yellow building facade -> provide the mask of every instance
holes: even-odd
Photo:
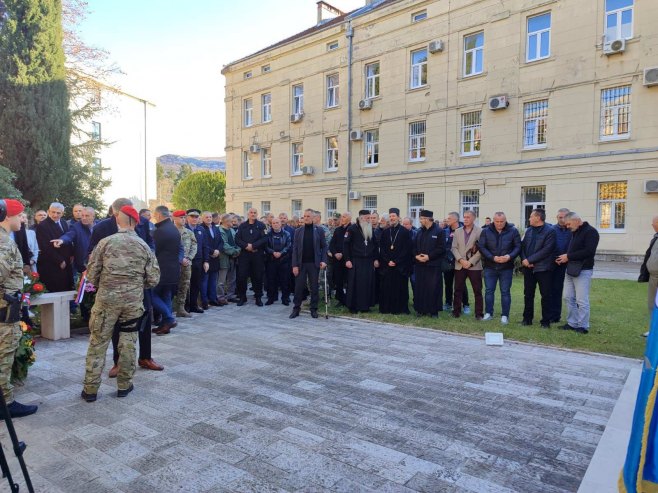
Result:
[[[383,0],[335,18],[225,67],[227,139],[227,209],[241,214],[251,205],[263,212],[298,214],[308,207],[324,212],[369,209],[384,212],[394,206],[415,220],[421,208],[432,209],[438,218],[452,211],[477,210],[481,220],[503,210],[510,221],[523,228],[532,207],[545,207],[550,222],[562,206],[578,212],[601,232],[599,253],[626,256],[643,254],[652,235],[651,222],[658,209],[658,155],[658,2],[631,0],[439,0]]]

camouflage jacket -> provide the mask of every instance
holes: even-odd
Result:
[[[195,258],[197,251],[197,240],[194,233],[187,228],[183,227],[182,229],[178,228],[181,234],[181,238],[183,246],[184,254],[183,256],[191,261]]]
[[[16,244],[11,238],[5,229],[0,226],[0,308],[7,307],[7,302],[3,300],[4,293],[12,294],[23,289],[23,260]]]
[[[93,251],[87,266],[87,278],[97,289],[96,302],[105,304],[142,306],[143,300],[143,290],[157,285],[160,277],[160,271],[156,257],[144,241],[140,239],[135,232],[119,228],[119,232],[101,240]]]

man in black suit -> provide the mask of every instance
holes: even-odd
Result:
[[[238,306],[246,305],[247,299],[246,291],[247,289],[247,279],[250,278],[253,286],[257,306],[263,306],[262,298],[263,292],[264,260],[264,250],[267,242],[265,225],[257,219],[258,212],[254,207],[248,210],[248,220],[239,225],[235,238],[236,243],[242,250],[238,259],[237,280],[237,295],[239,298]]]
[[[66,221],[62,219],[64,208],[62,204],[55,202],[50,205],[47,218],[36,227],[36,235],[40,253],[37,264],[37,268],[41,279],[49,292],[60,292],[73,290],[74,286],[72,265],[73,251],[71,246],[64,246],[58,249],[50,241],[58,239],[70,229]]]
[[[223,249],[223,243],[220,230],[214,223],[214,216],[211,212],[205,211],[202,215],[202,225],[206,241],[209,246],[209,251],[208,268],[203,274],[201,286],[201,291],[202,309],[207,310],[211,306],[219,307],[217,289],[220,266],[220,255]]]
[[[181,236],[178,230],[171,220],[171,214],[167,206],[157,206],[153,215],[156,222],[153,236],[155,245],[155,252],[160,269],[160,279],[158,284],[153,290],[153,309],[162,319],[160,325],[152,331],[158,335],[169,334],[170,330],[177,326],[172,307],[172,300],[177,292],[180,275],[180,267],[183,260],[183,250]]]
[[[328,249],[324,232],[321,228],[313,224],[314,210],[308,209],[304,213],[303,219],[304,225],[295,231],[293,243],[292,267],[295,278],[294,306],[289,318],[295,318],[299,316],[306,286],[308,281],[311,293],[311,314],[312,318],[318,318],[319,290],[319,271],[327,267],[327,255]]]

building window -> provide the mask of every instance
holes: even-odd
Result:
[[[252,202],[244,202],[243,205],[243,211],[244,217],[247,217],[248,215],[249,210],[253,207]]]
[[[537,16],[529,17],[527,21],[527,36],[526,61],[530,62],[550,57],[550,42],[551,20],[551,13],[546,13]]]
[[[261,71],[263,74],[271,72],[271,66],[269,64],[261,67]]]
[[[370,64],[366,65],[366,77],[365,98],[369,99],[377,97],[380,95],[380,66],[379,62],[375,62]]]
[[[327,44],[327,51],[333,51],[339,48],[339,43],[338,41],[334,41]]]
[[[598,223],[597,225],[600,230],[607,231],[625,231],[626,204],[627,196],[627,182],[623,181],[621,182],[613,182],[599,183],[598,188]]]
[[[428,58],[427,49],[423,49],[411,52],[411,73],[410,88],[412,89],[422,87],[427,84],[427,73],[428,69],[427,64]]]
[[[377,212],[378,204],[378,202],[377,195],[364,195],[363,198],[363,209],[369,210],[371,214],[372,213]]]
[[[304,113],[304,89],[303,84],[299,84],[292,87],[293,95],[293,114],[300,115]]]
[[[424,161],[426,154],[426,121],[417,121],[409,124],[409,161],[412,162]]]
[[[261,215],[264,216],[270,213],[271,211],[271,202],[269,201],[261,201]]]
[[[545,209],[546,199],[546,186],[531,186],[529,187],[522,187],[522,193],[523,207],[522,214],[523,224],[525,228],[528,228],[530,224],[529,222],[531,213],[535,209]]]
[[[523,147],[527,149],[540,148],[545,148],[547,141],[547,127],[548,105],[548,100],[541,100],[524,104],[524,138]]]
[[[605,0],[606,11],[605,18],[605,33],[606,41],[612,41],[616,39],[630,39],[633,35],[633,12],[634,0]]]
[[[267,178],[271,177],[272,171],[272,165],[271,148],[263,148],[261,151],[262,176],[262,177]]]
[[[412,14],[412,23],[420,22],[421,21],[427,19],[428,15],[426,10],[424,10]]]
[[[623,138],[628,138],[630,135],[631,111],[631,85],[611,88],[602,90],[601,97],[601,140],[613,140]]]
[[[243,73],[243,77],[245,80],[253,78],[252,77],[252,71],[248,71]]]
[[[267,93],[262,95],[262,123],[272,122],[271,99],[271,93]]]
[[[365,142],[365,167],[371,167],[378,166],[379,162],[379,130],[375,129],[366,131],[364,140]]]
[[[337,107],[339,104],[339,74],[334,74],[327,76],[327,96],[326,107],[329,108]]]
[[[251,153],[248,151],[243,151],[243,179],[248,180],[253,178],[253,170],[251,158]]]
[[[243,103],[244,107],[244,126],[249,127],[253,125],[253,99],[245,99]]]
[[[338,171],[338,138],[335,136],[326,139],[326,171]]]
[[[101,139],[101,123],[93,121],[92,124],[92,131],[91,136],[92,140],[96,141],[100,141]]]
[[[96,178],[101,179],[102,177],[102,162],[101,158],[94,158],[93,161],[92,168],[92,172]]]
[[[481,121],[481,110],[462,114],[461,147],[461,156],[475,156],[480,155],[481,145],[481,130],[482,126]]]
[[[424,206],[424,193],[409,193],[408,196],[408,209],[409,213],[408,215],[412,220],[415,227],[420,227],[420,213]]]
[[[333,215],[337,210],[337,198],[325,198],[325,203],[326,217],[329,218],[333,217]]]
[[[476,216],[476,220],[479,216],[479,199],[480,193],[478,189],[473,190],[464,190],[460,191],[460,213],[463,218],[464,213],[469,210],[474,212]]]
[[[483,72],[483,56],[484,34],[485,33],[482,32],[464,37],[464,77],[480,74]]]
[[[293,217],[301,218],[303,214],[303,210],[302,200],[297,199],[293,199],[291,202],[291,213]]]
[[[302,167],[304,166],[303,149],[303,143],[292,143],[292,175],[302,175]]]

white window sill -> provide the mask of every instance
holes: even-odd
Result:
[[[552,61],[556,58],[549,54],[548,56],[543,57],[530,60],[526,59],[525,64],[525,66],[529,66],[542,62]]]
[[[299,172],[297,173],[292,173],[291,175],[292,177],[297,176],[303,176],[303,173]]]
[[[415,87],[409,87],[406,92],[409,93],[409,92],[413,92],[430,89],[430,85],[429,84],[425,84]]]
[[[364,164],[363,167],[364,169],[377,168],[379,165],[379,163],[375,163],[377,164]]]
[[[597,227],[598,232],[601,234],[625,234],[627,230],[623,229],[601,229]]]
[[[539,145],[527,146],[522,149],[522,152],[529,151],[531,151],[546,150],[548,145],[542,144]]]
[[[464,75],[460,78],[458,78],[458,82],[474,79],[484,77],[486,77],[488,72],[484,71],[483,72],[466,75]]]
[[[338,168],[333,168],[329,169],[325,169],[325,173],[334,173],[338,172]]]
[[[425,162],[426,159],[424,158],[420,159],[409,159],[408,162],[410,164],[421,163]]]
[[[263,175],[262,178],[265,179],[271,179],[272,177],[272,175]]]
[[[267,124],[272,123],[272,119],[269,120],[260,122],[262,123],[260,124]]]
[[[614,136],[600,136],[599,143],[605,143],[614,142],[625,141],[630,140],[630,134],[626,134],[628,135]]]
[[[382,98],[381,94],[377,94],[379,95],[367,96],[369,95],[364,95],[364,100],[376,101]]]
[[[325,107],[325,110],[330,111],[328,110],[333,110],[341,108],[340,107],[340,105],[337,105],[333,106],[329,106]]]
[[[460,154],[460,157],[465,158],[479,157],[482,154],[479,152],[475,152],[471,153],[464,153]]]
[[[243,181],[251,181],[255,178],[251,177],[243,177]]]

